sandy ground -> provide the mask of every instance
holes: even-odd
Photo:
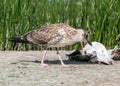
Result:
[[[65,55],[65,51],[62,51],[61,54],[62,58],[63,58],[65,63],[66,63],[71,66],[68,68],[62,68],[59,61],[55,51],[48,51],[47,57],[46,58],[46,62],[49,63],[49,67],[42,67],[40,66],[40,62],[42,54],[42,52],[38,51],[1,51],[0,54],[0,86],[120,86],[120,61],[115,61],[114,65],[101,65],[89,63],[81,62],[72,62],[68,61]]]

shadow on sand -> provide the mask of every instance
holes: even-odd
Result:
[[[96,63],[87,62],[79,61],[75,61],[63,60],[65,64],[78,64],[76,65],[83,64],[94,64]],[[44,62],[48,64],[53,64],[57,65],[61,63],[60,62],[59,60],[45,60]],[[36,60],[34,61],[23,60],[19,60],[19,64],[21,62],[26,62],[39,63],[39,65],[41,61]]]

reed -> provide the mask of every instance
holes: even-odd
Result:
[[[7,38],[10,38],[18,35],[22,35],[27,32],[31,30],[40,28],[43,25],[61,22],[63,22],[67,23],[72,26],[76,28],[83,28],[89,31],[90,33],[90,40],[93,41],[97,41],[102,43],[108,48],[112,48],[117,44],[116,41],[116,37],[120,32],[120,10],[119,12],[120,6],[120,1],[118,0],[0,0],[0,50],[13,50],[14,43],[9,42]],[[42,50],[42,47],[40,46],[25,44],[17,44],[14,49],[19,50]],[[77,44],[72,46],[67,47],[67,49],[79,48],[80,44]]]

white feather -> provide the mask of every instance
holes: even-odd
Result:
[[[82,53],[83,55],[86,54],[96,54],[96,58],[91,59],[92,62],[100,61],[106,63],[106,64],[110,64],[111,61],[113,64],[113,61],[110,57],[110,55],[104,45],[98,42],[92,42],[92,46],[88,44],[86,44],[86,46],[82,49]],[[97,53],[92,53],[95,52]]]

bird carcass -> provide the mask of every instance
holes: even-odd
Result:
[[[99,64],[103,63],[108,64],[113,64],[113,61],[109,53],[108,52],[108,51],[103,44],[102,44],[98,42],[92,42],[92,46],[91,46],[88,44],[86,44],[84,48],[80,51],[79,50],[80,54],[78,55],[79,54],[75,55],[75,53],[73,56],[73,53],[77,52],[76,51],[71,53],[71,54],[67,54],[67,56],[68,56],[70,60],[74,60],[73,59],[77,61],[89,61],[95,63],[97,62]]]

